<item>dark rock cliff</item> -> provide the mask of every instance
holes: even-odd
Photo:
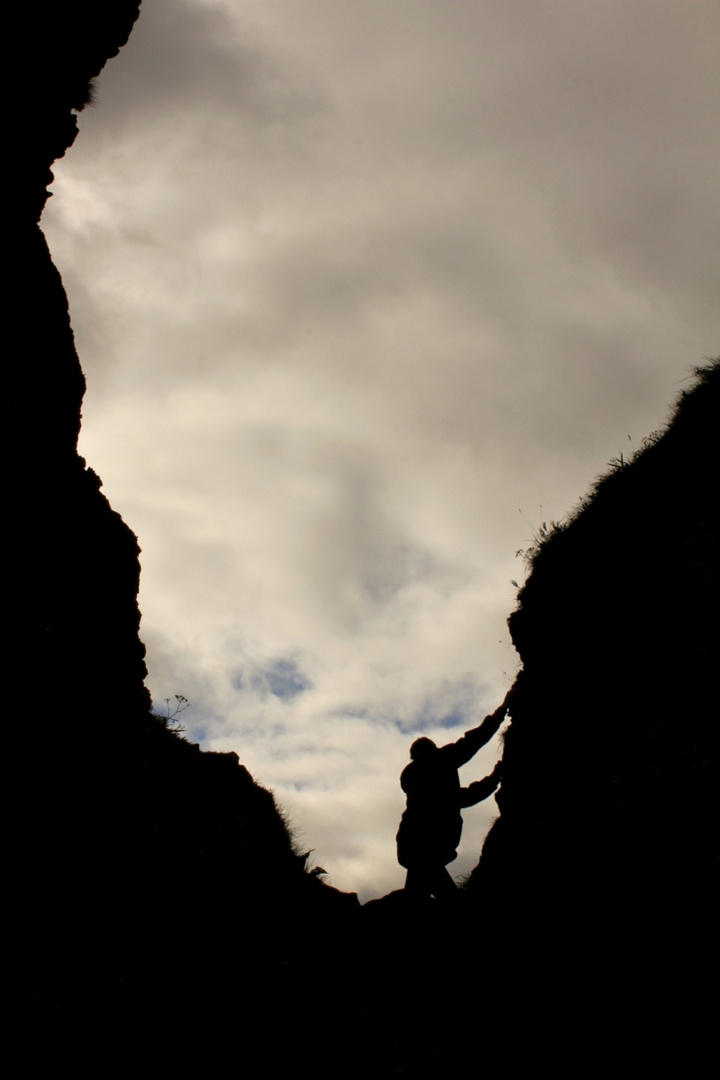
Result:
[[[5,18],[8,37],[34,81],[4,127],[12,152],[7,319],[15,331],[6,370],[5,449],[9,507],[6,530],[8,636],[5,643],[9,688],[3,796],[4,912],[6,939],[2,976],[2,1011],[17,1045],[37,1061],[98,1062],[98,1053],[135,1059],[141,1048],[179,1060],[202,1046],[205,1060],[220,1059],[242,1037],[253,1053],[272,980],[294,979],[299,956],[307,953],[307,934],[324,941],[339,917],[351,921],[359,906],[310,875],[271,793],[256,785],[235,754],[204,753],[169,730],[151,712],[137,602],[140,566],[138,541],[102,493],[100,479],[76,452],[85,383],[74,344],[66,296],[38,223],[46,198],[52,163],[70,147],[77,133],[76,115],[91,98],[90,82],[126,41],[138,13],[138,0],[71,1],[17,5]],[[288,1033],[304,1022],[318,992],[308,971],[305,997],[291,1009],[283,992],[277,1008]],[[192,1010],[196,1031],[178,1031],[178,1003]],[[212,1049],[207,1033],[216,1024],[223,1032]]]
[[[720,541],[720,360],[699,369],[692,387],[682,395],[665,431],[653,437],[630,462],[617,461],[566,525],[554,528],[539,544],[509,627],[523,664],[504,745],[504,780],[497,800],[501,811],[467,891],[504,939],[503,954],[524,977],[513,991],[550,1040],[559,1014],[575,1034],[564,1040],[564,1053],[573,1054],[584,1037],[596,1055],[622,1052],[622,1044],[648,1061],[677,1052],[687,1068],[710,1045],[710,1004],[703,974],[714,950],[720,839],[718,804],[718,709]]]
[[[10,177],[12,215],[6,233],[9,262],[9,320],[16,333],[5,377],[7,400],[4,428],[10,504],[12,567],[9,577],[10,631],[8,645],[18,707],[37,706],[37,723],[58,727],[58,711],[72,710],[77,723],[104,708],[146,705],[144,649],[138,638],[139,549],[135,537],[102,496],[99,479],[76,452],[85,382],[74,345],[65,292],[37,223],[47,198],[53,160],[63,155],[77,136],[77,113],[88,100],[90,82],[126,41],[138,13],[138,2],[117,0],[99,5],[90,2],[17,4],[7,18],[6,39],[18,44],[19,69],[33,74],[21,106],[12,112],[4,130],[13,150]],[[29,725],[13,732],[22,740]]]

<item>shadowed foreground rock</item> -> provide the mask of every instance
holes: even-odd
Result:
[[[268,1015],[294,1043],[318,1010],[319,989],[339,962],[338,954],[317,965],[339,917],[349,927],[359,910],[356,897],[343,896],[308,873],[271,793],[256,785],[234,754],[203,753],[168,730],[151,712],[137,602],[140,565],[137,539],[101,493],[101,481],[76,452],[85,380],[76,354],[65,292],[37,223],[46,200],[52,162],[70,147],[77,133],[76,114],[90,98],[89,82],[126,41],[139,9],[133,0],[16,5],[5,17],[7,40],[32,77],[23,108],[10,113],[4,129],[13,155],[9,189],[13,203],[6,229],[8,313],[14,332],[5,378],[6,517],[7,711],[3,797],[4,950],[2,971],[3,1018],[21,1061],[83,1064],[104,1073],[107,1059],[137,1061],[140,1054],[186,1065],[194,1052],[209,1066],[239,1052],[247,1064],[274,1042]],[[329,1017],[343,1030],[339,1007],[328,1000]],[[281,1063],[286,1051],[276,1044],[273,1055]]]
[[[508,624],[523,664],[504,747],[501,816],[488,837],[467,891],[503,937],[502,957],[512,956],[514,972],[526,968],[521,987],[505,984],[507,992],[519,996],[546,1036],[558,1022],[576,1032],[569,1045],[592,1039],[601,1054],[621,1052],[624,1041],[640,1055],[663,1060],[675,1052],[686,1069],[709,1045],[712,1006],[703,971],[717,958],[718,810],[718,715],[720,535],[720,361],[700,368],[692,386],[681,396],[668,426],[628,463],[617,462],[566,526],[555,528],[534,553],[531,572]],[[548,1006],[547,978],[557,985]]]

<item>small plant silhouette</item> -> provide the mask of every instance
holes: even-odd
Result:
[[[310,849],[299,856],[304,864],[305,870],[310,876],[319,877],[326,875],[328,872],[320,866],[309,867],[309,863],[310,857],[313,853],[315,849]]]
[[[186,709],[190,707],[190,703],[184,695],[175,693],[174,698],[164,698],[165,708],[165,712],[155,712],[154,715],[166,727],[170,730],[176,733],[182,733],[187,730],[177,719]]]
[[[532,567],[533,561],[541,547],[556,533],[564,528],[563,522],[551,520],[548,525],[544,520],[538,528],[533,525],[519,507],[519,512],[532,528],[532,544],[526,548],[518,549],[515,553],[515,558],[522,558],[528,570]],[[510,581],[517,588],[521,588],[516,580]]]

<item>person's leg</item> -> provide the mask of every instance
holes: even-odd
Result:
[[[408,870],[405,883],[405,891],[414,899],[430,899],[432,892],[432,877],[427,868],[420,866],[416,866]]]
[[[438,900],[453,899],[457,897],[457,888],[452,877],[444,866],[435,870],[432,876],[431,884],[431,892]]]

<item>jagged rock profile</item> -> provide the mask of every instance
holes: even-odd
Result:
[[[4,16],[7,36],[31,80],[22,105],[6,118],[5,133],[13,154],[9,188],[12,205],[6,228],[13,349],[6,370],[5,438],[9,503],[6,533],[8,635],[4,646],[10,680],[4,799],[4,911],[7,938],[2,977],[4,1015],[21,1054],[32,1046],[35,1058],[100,1069],[111,1047],[115,1059],[164,1050],[165,1066],[202,1046],[206,1063],[219,1059],[245,1035],[248,1055],[255,1051],[270,984],[285,977],[307,950],[306,934],[314,934],[319,948],[341,913],[358,911],[357,897],[343,897],[310,874],[271,793],[256,785],[235,754],[204,753],[172,732],[151,713],[137,603],[140,566],[138,540],[103,496],[100,479],[76,452],[85,382],[75,348],[65,292],[38,224],[52,178],[50,166],[74,143],[78,114],[91,97],[91,81],[126,41],[139,12],[138,0],[68,0],[16,5]],[[291,1009],[283,997],[278,1011],[286,1030],[298,1036],[315,996],[311,993]],[[178,999],[192,1008],[197,1038],[177,1031]],[[213,1049],[207,1033],[218,1024],[222,1032]]]
[[[504,745],[500,816],[488,837],[467,890],[509,941],[514,965],[529,972],[520,995],[547,1037],[553,1010],[587,1040],[602,1038],[606,1053],[620,1052],[623,1040],[637,1052],[643,1039],[648,1060],[677,1050],[685,1065],[701,1058],[711,1031],[708,994],[700,973],[714,946],[719,856],[717,678],[720,655],[720,360],[698,369],[692,387],[682,395],[665,431],[652,437],[631,461],[617,461],[568,522],[551,530],[533,553],[530,573],[508,625],[523,664]],[[550,972],[557,986],[550,1005],[540,1005]]]
[[[144,649],[138,638],[139,549],[135,538],[102,496],[99,479],[76,452],[85,382],[75,349],[65,293],[38,224],[52,178],[51,164],[71,146],[77,132],[77,114],[88,100],[91,81],[127,39],[138,12],[138,2],[116,0],[100,5],[87,2],[17,4],[5,18],[8,40],[17,44],[30,79],[23,106],[10,114],[9,130],[13,159],[10,188],[13,203],[7,228],[11,319],[16,331],[5,383],[8,399],[5,422],[13,561],[9,579],[10,632],[7,643],[19,708],[38,704],[37,724],[46,720],[55,729],[58,704],[73,711],[77,724],[102,707],[123,709],[149,703],[144,686]]]

